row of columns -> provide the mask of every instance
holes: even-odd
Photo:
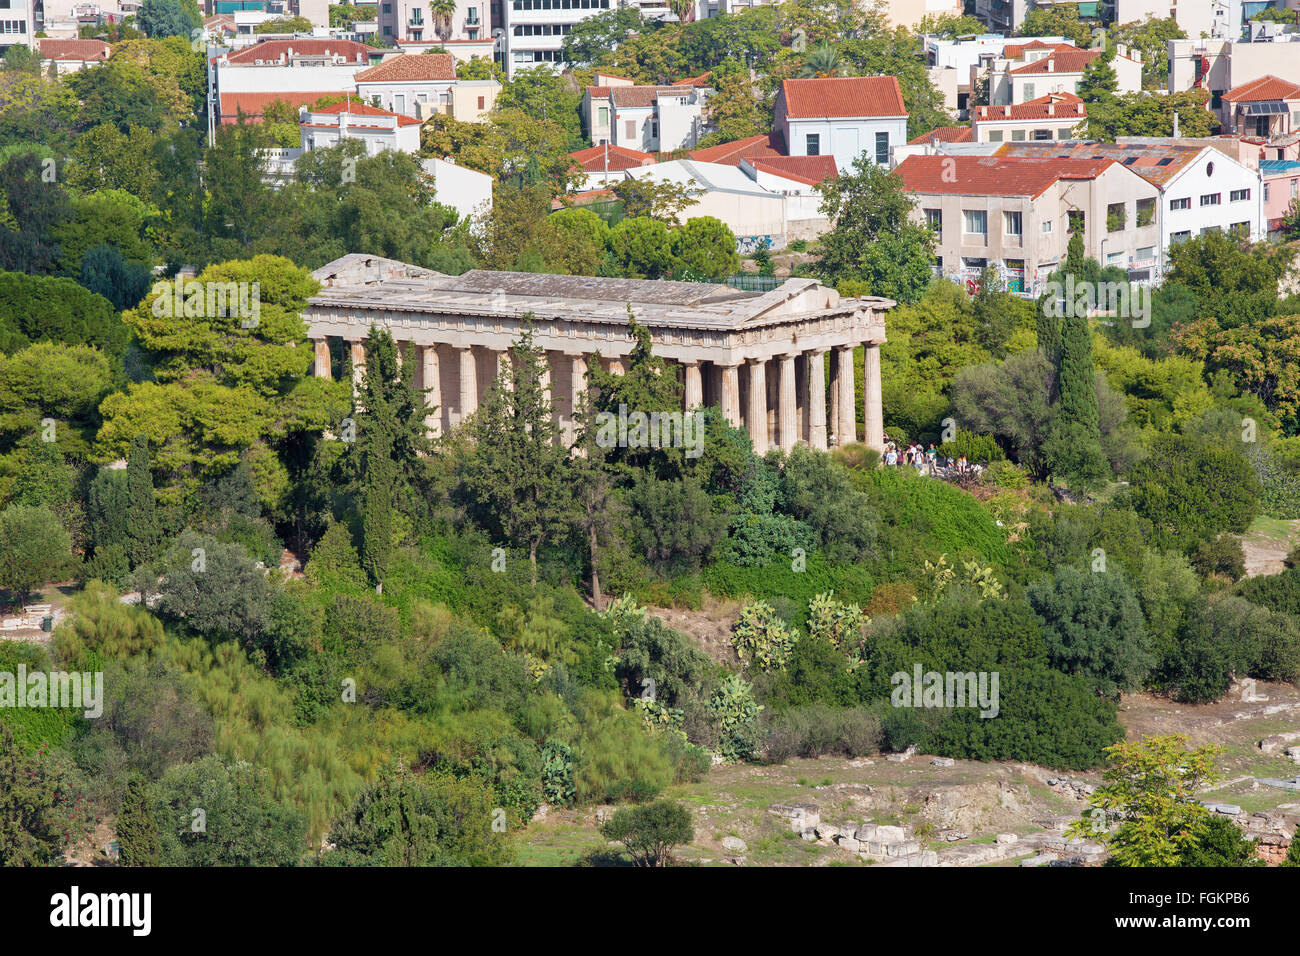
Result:
[[[775,361],[777,377],[774,437],[769,435],[769,396],[766,359],[756,358],[745,361],[746,408],[741,408],[741,364],[720,364],[720,408],[728,424],[748,430],[756,453],[762,455],[774,444],[787,452],[802,438],[814,449],[825,450],[830,442],[840,446],[856,441],[856,394],[852,344],[834,347],[829,400],[830,414],[827,420],[826,348],[782,354]],[[881,450],[884,438],[880,391],[881,369],[878,343],[866,343],[864,350],[864,427],[866,444]],[[428,426],[435,437],[442,433],[443,379],[438,348],[432,345],[418,345],[419,382],[425,393]],[[454,348],[458,363],[458,401],[454,424],[477,411],[479,391],[478,363],[474,346]],[[571,442],[574,437],[573,412],[579,407],[586,384],[586,357],[565,353],[569,368],[565,438]],[[704,405],[704,374],[699,361],[683,361],[684,404],[687,410]],[[315,374],[326,379],[331,377],[328,341],[320,338],[315,343]],[[351,341],[350,351],[354,389],[359,387],[365,362],[363,342]],[[496,374],[508,369],[509,352],[494,349]],[[800,403],[797,361],[801,357],[805,359],[804,394]],[[607,368],[616,375],[623,372],[622,360],[610,359]],[[549,362],[542,387],[551,388]],[[801,403],[806,414],[802,430],[799,412]]]

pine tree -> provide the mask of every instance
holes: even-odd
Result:
[[[568,450],[564,447],[543,382],[545,351],[534,345],[530,315],[525,317],[525,329],[510,349],[511,365],[495,381],[470,428],[476,446],[465,464],[463,485],[482,517],[490,522],[512,546],[528,549],[533,583],[537,581],[537,552],[544,543],[560,538],[572,522],[572,491],[569,481]]]
[[[138,435],[132,441],[129,452],[127,470],[127,516],[128,554],[133,568],[152,561],[160,538],[148,440],[144,435]]]
[[[120,861],[123,866],[157,866],[161,850],[157,823],[150,800],[148,782],[137,773],[128,781],[120,812],[117,819],[117,831],[120,847]]]

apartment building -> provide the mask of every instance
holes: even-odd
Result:
[[[1059,141],[1075,138],[1076,131],[1086,120],[1086,108],[1082,100],[1072,93],[1061,92],[1048,94],[1021,104],[976,107],[972,116],[970,140],[980,142]]]
[[[997,266],[1010,290],[1036,295],[1064,257],[1071,231],[1082,232],[1086,254],[1104,264],[1127,268],[1136,280],[1155,266],[1159,237],[1154,215],[1143,215],[1158,202],[1158,188],[1119,162],[1109,158],[1085,159],[910,155],[894,171],[918,200],[914,216],[934,229],[937,239],[935,272],[959,282],[973,283],[987,265]]]
[[[1261,160],[1259,164],[1262,181],[1263,213],[1265,226],[1269,232],[1279,229],[1285,216],[1289,213],[1292,202],[1300,199],[1300,160]]]
[[[223,51],[210,58],[209,97],[211,114],[222,124],[234,123],[241,113],[248,119],[259,122],[266,106],[275,101],[284,101],[295,107],[309,105],[326,96],[355,92],[355,76],[383,56],[383,52],[351,40],[309,38],[267,40],[233,52]]]
[[[0,0],[0,55],[11,46],[20,45],[35,47],[35,35],[42,25],[41,0]]]
[[[706,104],[713,89],[684,83],[668,86],[640,86],[624,78],[598,73],[596,79],[598,84],[585,89],[581,107],[584,125],[594,145],[610,144],[644,152],[692,149],[707,132]]]
[[[313,110],[303,107],[300,113],[301,149],[305,151],[335,146],[347,139],[361,140],[367,156],[374,156],[385,150],[396,150],[413,154],[419,149],[421,121],[386,110],[357,102],[344,102]]]
[[[1108,159],[1120,163],[1159,190],[1159,200],[1155,207],[1144,206],[1136,210],[1140,226],[1155,221],[1159,231],[1159,242],[1149,278],[1158,279],[1166,272],[1168,248],[1186,239],[1212,231],[1233,232],[1254,241],[1266,235],[1261,172],[1206,144],[1193,142],[1185,145],[1106,144],[1096,143],[1040,144],[1026,143],[1005,144],[996,155],[1000,157],[1029,157],[1048,156],[1064,159]],[[1140,256],[1131,268],[1146,269],[1148,256]]]
[[[1276,76],[1269,75],[1224,92],[1219,99],[1218,115],[1224,131],[1260,140],[1271,141],[1288,137],[1300,131],[1300,85]]]
[[[988,63],[1001,57],[1007,45],[1021,45],[1024,41],[1012,39],[1000,34],[986,34],[977,36],[966,36],[952,39],[942,36],[925,36],[923,42],[928,74],[933,84],[944,96],[944,108],[962,119],[967,118],[972,83],[978,79],[981,59]],[[1068,45],[1064,37],[1044,37],[1036,39],[1039,43]]]
[[[428,0],[378,0],[376,15],[379,35],[401,45],[406,43],[444,45],[451,50],[451,45],[463,41],[481,42],[491,37],[488,0],[456,0],[456,9],[449,19],[440,19],[432,14]]]
[[[906,143],[907,113],[896,77],[890,76],[785,79],[777,96],[774,109],[774,132],[780,136],[789,156],[833,155],[840,172],[848,172],[860,156],[866,154],[876,165],[889,167],[891,149]]]
[[[1144,20],[1148,17],[1161,18],[1173,18],[1189,38],[1233,38],[1241,36],[1246,16],[1254,15],[1260,8],[1277,5],[1263,0],[1176,0],[1110,0],[1114,8],[1114,22],[1125,23]]]
[[[404,54],[388,58],[373,66],[356,74],[354,78],[355,88],[359,100],[405,116],[417,117],[417,104],[450,105],[452,88],[457,80],[451,54]]]
[[[578,22],[618,6],[617,0],[500,0],[502,17],[500,24],[507,76],[512,76],[516,70],[546,64],[559,68],[564,65],[560,58],[560,49],[563,39]]]

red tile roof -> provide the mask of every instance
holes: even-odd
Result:
[[[614,199],[615,195],[612,190],[605,188],[575,192],[551,200],[551,210],[555,211],[572,206],[581,206],[608,200]]]
[[[356,41],[336,39],[297,38],[264,41],[230,54],[227,58],[228,63],[238,65],[254,65],[259,61],[272,64],[286,58],[291,49],[294,55],[323,56],[328,55],[342,58],[348,62],[368,64],[371,55],[382,53]]]
[[[814,186],[838,175],[838,170],[834,157],[827,155],[818,156],[774,157],[762,157],[746,158],[746,162],[757,170]]]
[[[1300,86],[1291,82],[1272,75],[1268,75],[1234,88],[1223,94],[1223,99],[1235,102],[1248,102],[1295,99],[1300,98]]]
[[[606,170],[617,171],[650,165],[656,162],[654,154],[630,149],[622,146],[611,145],[609,146],[595,146],[569,153],[571,157],[587,172],[600,172]]]
[[[753,136],[743,139],[694,150],[688,153],[689,158],[697,161],[718,163],[737,166],[742,158],[767,158],[784,156],[782,139],[779,134],[772,133]]]
[[[357,82],[400,82],[455,81],[456,77],[453,56],[449,53],[427,53],[423,54],[408,54],[387,58],[378,64],[356,74],[354,78]]]
[[[400,126],[420,125],[422,121],[415,118],[400,115],[384,109],[353,101],[345,101],[332,104],[322,108],[309,111],[317,115],[323,114],[357,116],[373,116],[396,117]]]
[[[1020,59],[1024,57],[1027,51],[1047,50],[1055,52],[1066,52],[1081,49],[1069,43],[1047,43],[1040,40],[1035,40],[1028,43],[1009,45],[1004,46],[1002,56],[1006,59]]]
[[[893,76],[868,76],[797,79],[788,79],[783,82],[779,96],[784,98],[787,116],[793,118],[906,116],[907,112],[897,79]]]
[[[684,78],[677,81],[670,85],[676,86],[687,85],[699,87],[706,86],[712,72],[706,72],[697,76]]]
[[[1162,187],[1200,155],[1207,146],[1185,145],[1106,144],[1089,142],[1075,143],[1049,143],[1013,142],[1003,144],[994,155],[1005,157],[1048,157],[1078,159],[1112,159],[1126,166],[1149,182]]]
[[[600,99],[609,99],[615,107],[628,108],[647,108],[653,106],[661,95],[680,97],[687,94],[683,87],[687,84],[679,84],[675,86],[647,86],[643,85],[621,86],[591,86],[586,89],[593,100]]]
[[[1015,158],[968,156],[914,156],[908,157],[893,171],[903,179],[908,192],[927,194],[1026,196],[1036,198],[1057,181],[1063,179],[1093,179],[1115,163],[1112,159]]]
[[[922,134],[908,141],[908,145],[914,145],[927,144],[933,141],[942,142],[972,142],[972,129],[968,126],[943,126]]]
[[[234,123],[240,112],[248,119],[255,122],[261,119],[267,106],[276,101],[283,101],[295,110],[301,106],[309,106],[322,98],[337,95],[338,90],[300,91],[265,93],[226,93],[221,95],[221,123]]]
[[[1020,66],[1011,68],[1009,72],[1016,74],[1081,73],[1088,64],[1101,55],[1099,50],[1073,50],[1061,51]]]
[[[978,122],[985,121],[1023,121],[1049,119],[1076,118],[1081,119],[1086,118],[1086,110],[1081,98],[1074,94],[1061,92],[1048,94],[1020,104],[1009,105],[979,106],[973,119]]]
[[[105,61],[109,55],[109,45],[104,41],[93,39],[75,39],[37,38],[40,57],[44,59],[84,61]]]

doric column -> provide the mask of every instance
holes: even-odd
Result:
[[[779,443],[782,450],[788,453],[798,440],[798,412],[797,403],[795,354],[788,354],[780,357],[777,433]]]
[[[436,345],[420,345],[422,386],[425,390],[426,426],[432,436],[436,438],[441,435],[441,412],[440,407],[442,403],[439,360]]]
[[[512,387],[512,380],[511,376],[512,366],[509,350],[492,350],[495,356],[494,369],[494,380],[499,378],[502,389],[509,391]]]
[[[881,452],[884,452],[884,434],[881,389],[881,362],[879,345],[869,342],[864,345],[864,442],[868,447]]]
[[[564,432],[566,445],[571,446],[577,439],[577,415],[585,400],[587,366],[583,355],[571,355],[567,356],[570,363],[569,419]]]
[[[689,411],[703,405],[703,384],[700,366],[697,361],[687,360],[682,363],[685,369],[684,398],[685,409]]]
[[[541,356],[542,360],[540,371],[539,382],[544,398],[550,398],[548,393],[551,391],[552,381],[549,353],[544,351]],[[552,405],[554,410],[554,402],[552,398]]]
[[[853,345],[837,346],[839,362],[839,418],[838,433],[840,446],[856,441],[856,407],[853,359]]]
[[[841,371],[838,351],[829,352],[830,358],[830,414],[827,424],[830,438],[837,446],[840,442],[841,421],[840,404],[841,393],[840,380]]]
[[[314,339],[314,349],[315,363],[314,370],[315,376],[319,378],[328,379],[332,378],[329,346],[326,338]]]
[[[354,393],[359,391],[365,368],[365,353],[363,341],[354,340],[349,342],[352,368],[352,378],[354,386]]]
[[[462,422],[477,410],[478,389],[476,359],[473,346],[469,346],[459,349],[459,381],[460,387],[459,406],[460,418]]]
[[[764,359],[758,358],[748,360],[748,389],[749,405],[746,425],[750,434],[755,454],[764,455],[769,447],[768,438],[767,394]]]
[[[739,428],[743,427],[740,404],[739,367],[736,364],[721,365],[721,405],[724,418],[732,427]]]
[[[807,385],[808,443],[811,448],[824,451],[827,447],[826,400],[824,358],[825,352],[821,350],[814,350],[807,353]]]

